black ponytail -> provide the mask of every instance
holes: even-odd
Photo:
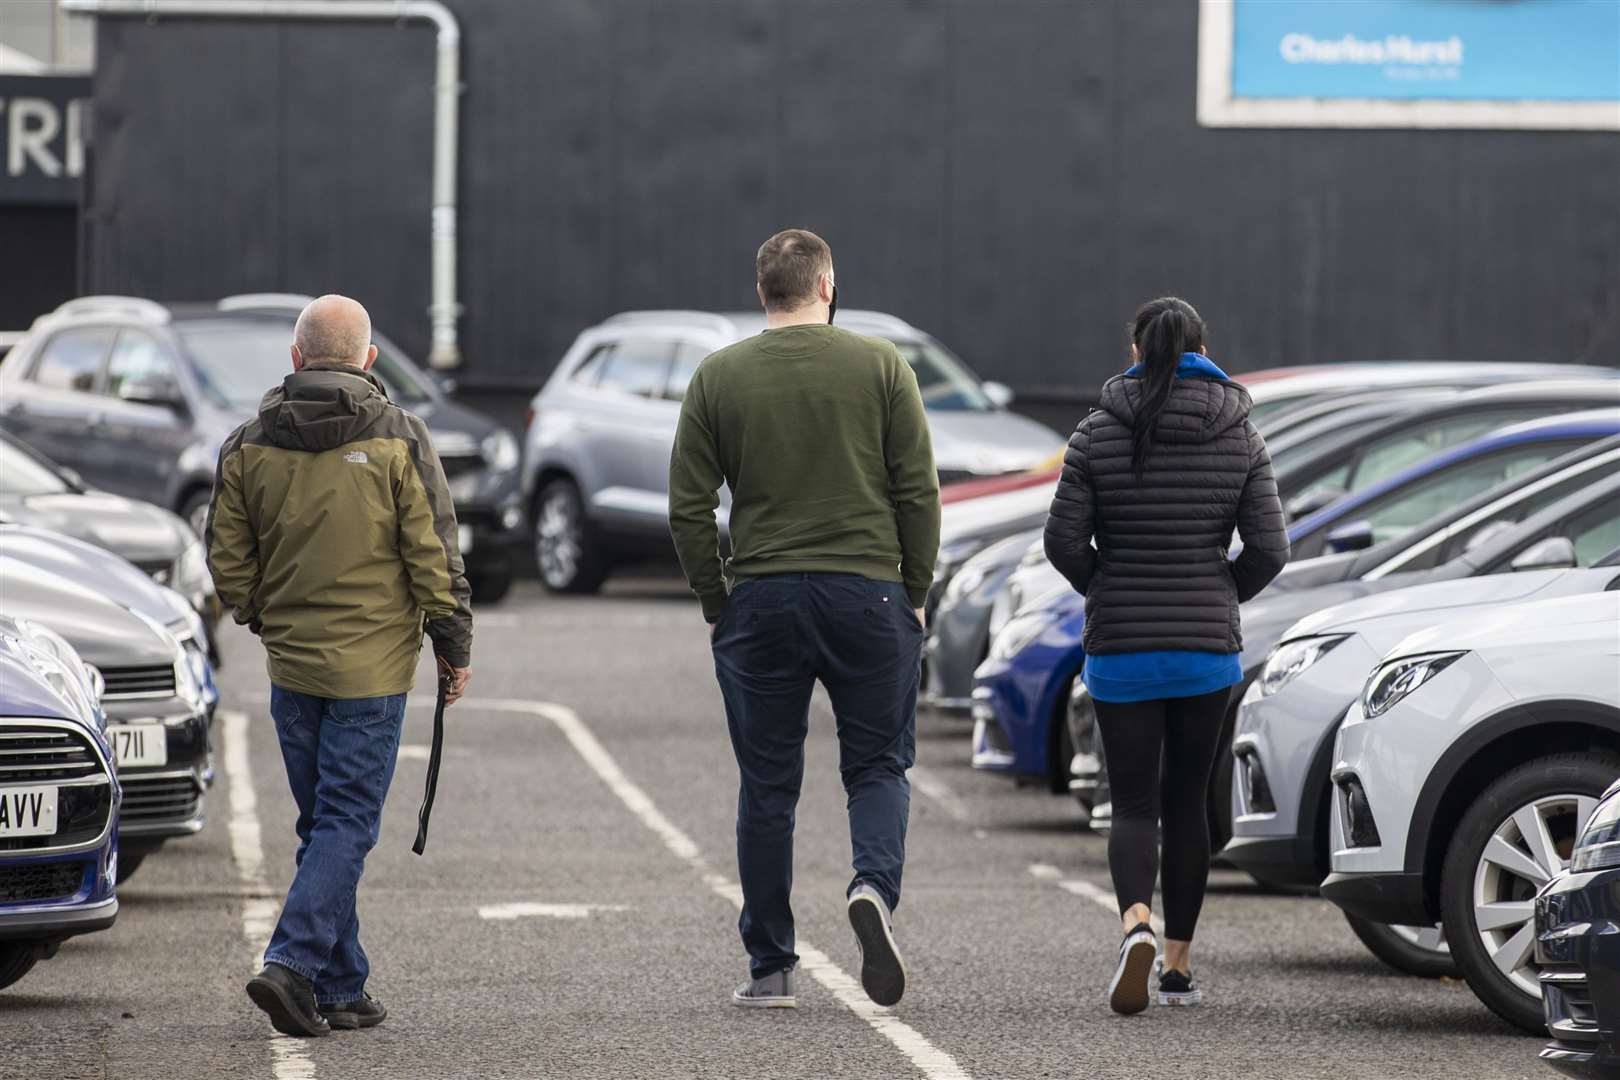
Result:
[[[1151,300],[1138,309],[1132,321],[1131,332],[1141,370],[1142,392],[1137,409],[1133,438],[1133,467],[1139,479],[1143,472],[1157,423],[1171,396],[1177,367],[1183,353],[1203,351],[1205,329],[1203,321],[1191,305],[1174,296]]]

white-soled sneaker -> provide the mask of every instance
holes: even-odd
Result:
[[[739,985],[733,992],[732,999],[734,1005],[751,1008],[796,1008],[796,996],[794,990],[793,969],[789,968]]]
[[[851,892],[848,899],[848,915],[861,952],[860,978],[863,988],[874,1003],[887,1007],[898,1003],[904,993],[907,975],[906,967],[893,938],[890,911],[882,897],[872,886],[862,883]]]
[[[1157,953],[1156,937],[1148,923],[1139,923],[1123,938],[1117,967],[1108,989],[1109,1004],[1113,1011],[1122,1015],[1132,1015],[1145,1010],[1149,1002],[1149,980]]]
[[[1202,1000],[1202,992],[1193,981],[1190,974],[1184,974],[1174,969],[1163,969],[1160,974],[1156,998],[1157,1004],[1164,1006],[1175,1006],[1186,1007],[1199,1005]]]

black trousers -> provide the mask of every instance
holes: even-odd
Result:
[[[1209,786],[1229,697],[1228,688],[1197,696],[1125,703],[1095,701],[1112,795],[1112,820],[1108,844],[1109,863],[1121,915],[1135,903],[1151,906],[1155,882],[1160,876],[1162,846],[1162,883],[1165,936],[1170,940],[1191,941],[1206,890],[1211,855],[1207,808]]]
[[[899,902],[909,808],[908,771],[915,759],[915,710],[924,633],[901,585],[848,574],[796,573],[753,578],[737,585],[714,631],[713,654],[740,776],[737,818],[737,856],[744,903],[739,927],[755,979],[797,964],[791,899],[795,812],[801,785],[811,696],[817,680],[826,688],[835,714],[852,847],[854,881],[872,885],[893,911]]]

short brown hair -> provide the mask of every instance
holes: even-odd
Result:
[[[756,279],[767,310],[794,310],[816,299],[818,276],[831,273],[833,268],[830,247],[822,238],[805,229],[792,228],[776,233],[761,246],[756,257]]]

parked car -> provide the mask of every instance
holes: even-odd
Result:
[[[1614,406],[1620,399],[1620,380],[1604,371],[1585,378],[1539,381],[1473,389],[1444,401],[1393,415],[1368,428],[1352,427],[1316,439],[1276,465],[1276,479],[1289,519],[1298,520],[1379,482],[1425,458],[1511,424],[1554,414]]]
[[[87,586],[0,553],[0,614],[35,622],[58,632],[99,672],[104,684],[102,699],[123,796],[120,824],[120,875],[127,879],[150,853],[167,840],[197,833],[205,821],[205,791],[212,778],[207,699],[184,648],[160,623],[116,603]]]
[[[1235,769],[1231,806],[1232,838],[1223,851],[1226,858],[1258,880],[1277,887],[1314,888],[1329,874],[1328,824],[1333,746],[1337,727],[1379,659],[1408,635],[1477,610],[1620,587],[1619,549],[1592,568],[1502,574],[1416,586],[1355,601],[1310,615],[1288,629],[1241,700],[1232,747]],[[1372,952],[1400,971],[1424,976],[1455,973],[1439,927],[1393,927],[1349,915],[1351,927]]]
[[[1322,884],[1322,894],[1352,915],[1407,926],[1442,921],[1453,957],[1473,991],[1501,1017],[1530,1032],[1545,1031],[1532,913],[1538,890],[1566,866],[1583,824],[1620,772],[1620,594],[1610,591],[1475,612],[1409,636],[1386,654],[1341,722],[1332,756],[1331,874]]]
[[[263,395],[290,372],[289,346],[296,316],[311,298],[289,294],[248,294],[209,304],[162,304],[127,297],[91,296],[68,302],[39,320],[0,366],[0,426],[59,464],[73,468],[91,486],[154,503],[180,514],[201,536],[221,442],[234,428],[254,414]],[[491,419],[456,403],[380,332],[372,332],[380,353],[373,370],[392,400],[423,418],[448,476],[474,599],[496,601],[511,587],[514,551],[525,540],[525,521],[517,482],[520,451],[516,439]]]
[[[1620,1072],[1620,911],[1620,783],[1612,784],[1586,821],[1573,845],[1570,868],[1555,875],[1538,893],[1535,904],[1536,953],[1545,1017],[1554,1041],[1542,1050],[1539,1058],[1568,1075],[1587,1077],[1613,1076]]]
[[[996,636],[990,657],[976,674],[974,696],[974,763],[977,767],[1046,779],[1054,791],[1070,790],[1077,754],[1099,761],[1091,713],[1077,710],[1072,685],[1083,661],[1084,602],[1065,584],[1022,609]],[[1287,628],[1311,613],[1361,597],[1429,581],[1447,581],[1503,572],[1588,567],[1620,545],[1620,475],[1611,472],[1506,530],[1494,533],[1445,563],[1425,570],[1331,583],[1310,589],[1268,590],[1242,607],[1244,681],[1234,688],[1227,732],[1235,728],[1237,705]],[[1219,761],[1211,795],[1212,840],[1217,851],[1229,839],[1232,772],[1230,757]],[[1097,777],[1086,777],[1093,801]],[[1051,757],[1071,747],[1069,758]]]
[[[153,580],[182,594],[203,622],[205,644],[216,663],[219,659],[214,635],[221,612],[201,541],[177,515],[151,504],[87,488],[73,470],[62,469],[0,429],[0,523],[35,527],[75,538],[111,552],[139,568]]]
[[[718,314],[688,311],[646,311],[621,313],[581,333],[532,402],[524,452],[523,488],[535,526],[536,557],[546,587],[563,592],[595,592],[617,563],[668,552],[667,473],[681,399],[698,364],[712,352],[764,330],[763,314]],[[982,382],[938,341],[894,316],[864,311],[840,311],[838,326],[891,340],[917,374],[931,428],[935,458],[942,483],[1030,470],[1062,447],[1062,439],[1049,428],[1006,410],[1011,394],[1000,384]],[[723,528],[729,497],[723,494],[720,514]]]
[[[111,928],[119,911],[115,889],[118,855],[116,827],[121,796],[94,696],[93,678],[67,645],[25,623],[0,616],[0,991],[20,980],[39,960],[50,958],[66,938]]]
[[[1031,545],[1041,543],[1041,529],[1020,532],[995,542],[969,558],[941,591],[934,610],[928,619],[920,704],[939,713],[967,715],[971,709],[972,673],[988,654],[991,607]]]
[[[179,642],[200,688],[211,720],[220,696],[208,656],[209,640],[204,623],[182,595],[144,575],[139,568],[110,551],[57,532],[28,526],[0,524],[0,554],[75,582],[159,624]],[[0,597],[0,608],[4,608],[4,597]]]

